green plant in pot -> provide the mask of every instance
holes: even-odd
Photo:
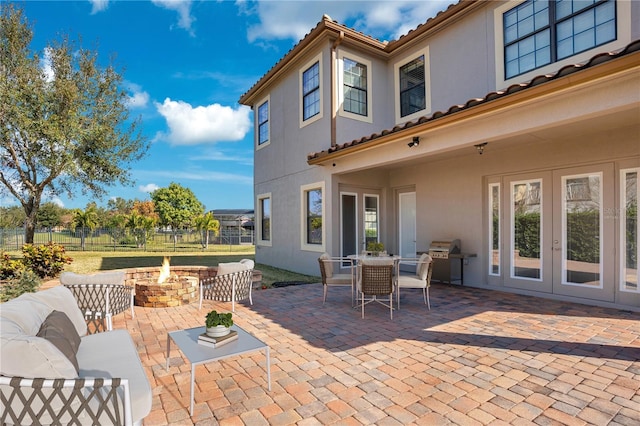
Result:
[[[378,256],[384,249],[384,244],[381,242],[369,242],[367,245],[367,251],[370,251],[373,256]]]
[[[218,313],[215,309],[206,314],[206,334],[213,337],[220,337],[225,335],[229,333],[230,328],[233,324],[232,313]]]

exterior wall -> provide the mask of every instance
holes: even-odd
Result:
[[[296,66],[263,94],[270,99],[270,144],[255,151],[255,195],[271,193],[271,244],[256,246],[256,261],[310,275],[318,275],[317,258],[323,250],[338,256],[341,246],[340,191],[357,194],[359,204],[364,194],[379,194],[380,237],[388,251],[398,253],[398,192],[415,191],[417,207],[417,251],[427,251],[432,240],[460,238],[463,252],[478,254],[465,266],[465,285],[508,290],[499,279],[488,279],[488,230],[486,209],[488,180],[526,172],[546,172],[582,165],[610,164],[616,172],[621,164],[640,162],[637,67],[603,76],[586,83],[572,77],[568,85],[516,102],[497,103],[476,117],[449,120],[420,132],[420,147],[407,148],[411,135],[345,152],[334,160],[310,167],[306,162],[306,154],[329,149],[331,141],[331,42],[327,41],[296,60]],[[369,94],[373,101],[371,122],[356,120],[336,114],[336,132],[338,145],[375,134],[401,123],[432,114],[501,89],[512,83],[496,77],[501,73],[498,12],[517,2],[483,2],[424,40],[409,43],[396,51],[386,60],[366,54],[345,42],[338,47],[336,56],[354,54],[370,61],[373,81]],[[398,66],[412,60],[422,52],[427,52],[427,83],[428,109],[399,121],[396,117],[397,81]],[[301,186],[321,182],[324,186],[323,245],[313,248],[302,246]],[[304,127],[300,126],[300,69],[319,54],[322,58],[322,118]],[[597,53],[623,47],[640,36],[640,2],[619,2],[618,15],[622,28],[617,41],[569,58],[566,64],[589,60]],[[565,63],[556,63],[518,77],[522,83],[536,76],[558,71]],[[488,141],[485,153],[480,157],[473,145]],[[640,295],[625,302],[640,307]],[[337,77],[335,91],[342,90]],[[526,294],[541,294],[523,289]]]

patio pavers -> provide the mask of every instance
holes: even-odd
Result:
[[[425,424],[496,425],[501,424],[640,425],[640,314],[465,287],[435,284],[431,288],[431,312],[423,303],[420,291],[402,291],[401,309],[390,319],[386,307],[368,304],[363,320],[359,309],[351,309],[349,289],[330,288],[326,304],[322,306],[322,285],[314,284],[253,291],[253,307],[246,303],[236,304],[235,323],[271,346],[272,392],[267,391],[264,353],[255,353],[197,366],[194,417],[188,416],[190,367],[178,350],[172,347],[169,372],[165,371],[166,332],[202,325],[208,309],[230,311],[230,304],[206,301],[200,312],[196,304],[173,308],[136,308],[134,320],[127,314],[114,317],[114,328],[127,328],[136,342],[153,389],[153,408],[144,425],[236,425],[288,425],[367,424],[388,425]]]

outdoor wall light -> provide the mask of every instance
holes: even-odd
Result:
[[[418,136],[414,136],[411,142],[408,143],[408,147],[411,148],[416,147],[418,146],[420,142],[420,138]]]
[[[478,144],[474,145],[477,150],[479,155],[482,155],[484,150],[484,148],[488,143],[489,142],[485,142]]]

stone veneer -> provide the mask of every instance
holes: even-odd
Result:
[[[136,306],[151,307],[167,307],[178,306],[198,301],[199,297],[199,282],[204,279],[215,276],[217,272],[217,267],[195,266],[170,266],[172,281],[160,284],[156,283],[160,274],[160,267],[148,267],[125,269],[125,284],[136,287],[134,301]],[[254,287],[262,281],[262,272],[254,269],[253,274],[253,283]]]

